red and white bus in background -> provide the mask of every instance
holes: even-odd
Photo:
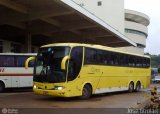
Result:
[[[33,70],[34,62],[30,62],[29,69],[25,69],[25,61],[28,57],[32,56],[36,56],[36,53],[0,53],[0,92],[1,92],[6,88],[13,88],[28,87],[32,87],[33,81]]]

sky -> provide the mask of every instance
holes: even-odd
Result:
[[[148,27],[148,37],[146,41],[146,45],[145,52],[147,52],[151,54],[158,55],[160,54],[160,0],[124,0],[124,5],[125,9],[135,10],[136,11],[144,13],[149,16],[150,20],[150,25]]]

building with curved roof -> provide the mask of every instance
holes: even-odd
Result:
[[[149,25],[150,21],[149,17],[146,15],[140,12],[135,11],[131,10],[125,9],[125,36],[129,38],[131,40],[137,44],[137,47],[130,46],[121,48],[124,49],[124,50],[136,53],[144,54],[144,49],[146,46],[146,41],[148,34],[148,30],[147,26]]]

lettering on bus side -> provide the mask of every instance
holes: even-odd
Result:
[[[90,69],[92,70],[90,71],[95,73],[96,72],[100,72],[100,69],[97,69],[93,67]]]
[[[4,72],[5,70],[5,68],[0,68],[0,72]]]
[[[126,73],[133,73],[135,71],[133,70],[126,70]],[[136,72],[137,72],[137,71],[136,70]]]

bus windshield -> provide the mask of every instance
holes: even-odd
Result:
[[[33,80],[37,82],[45,82],[52,83],[61,82],[65,82],[66,80],[66,71],[62,70],[61,69],[61,62],[63,58],[64,57],[68,55],[69,55],[70,49],[70,47],[58,46],[54,47],[50,47],[40,48],[38,53],[36,61],[35,60],[34,76]]]

